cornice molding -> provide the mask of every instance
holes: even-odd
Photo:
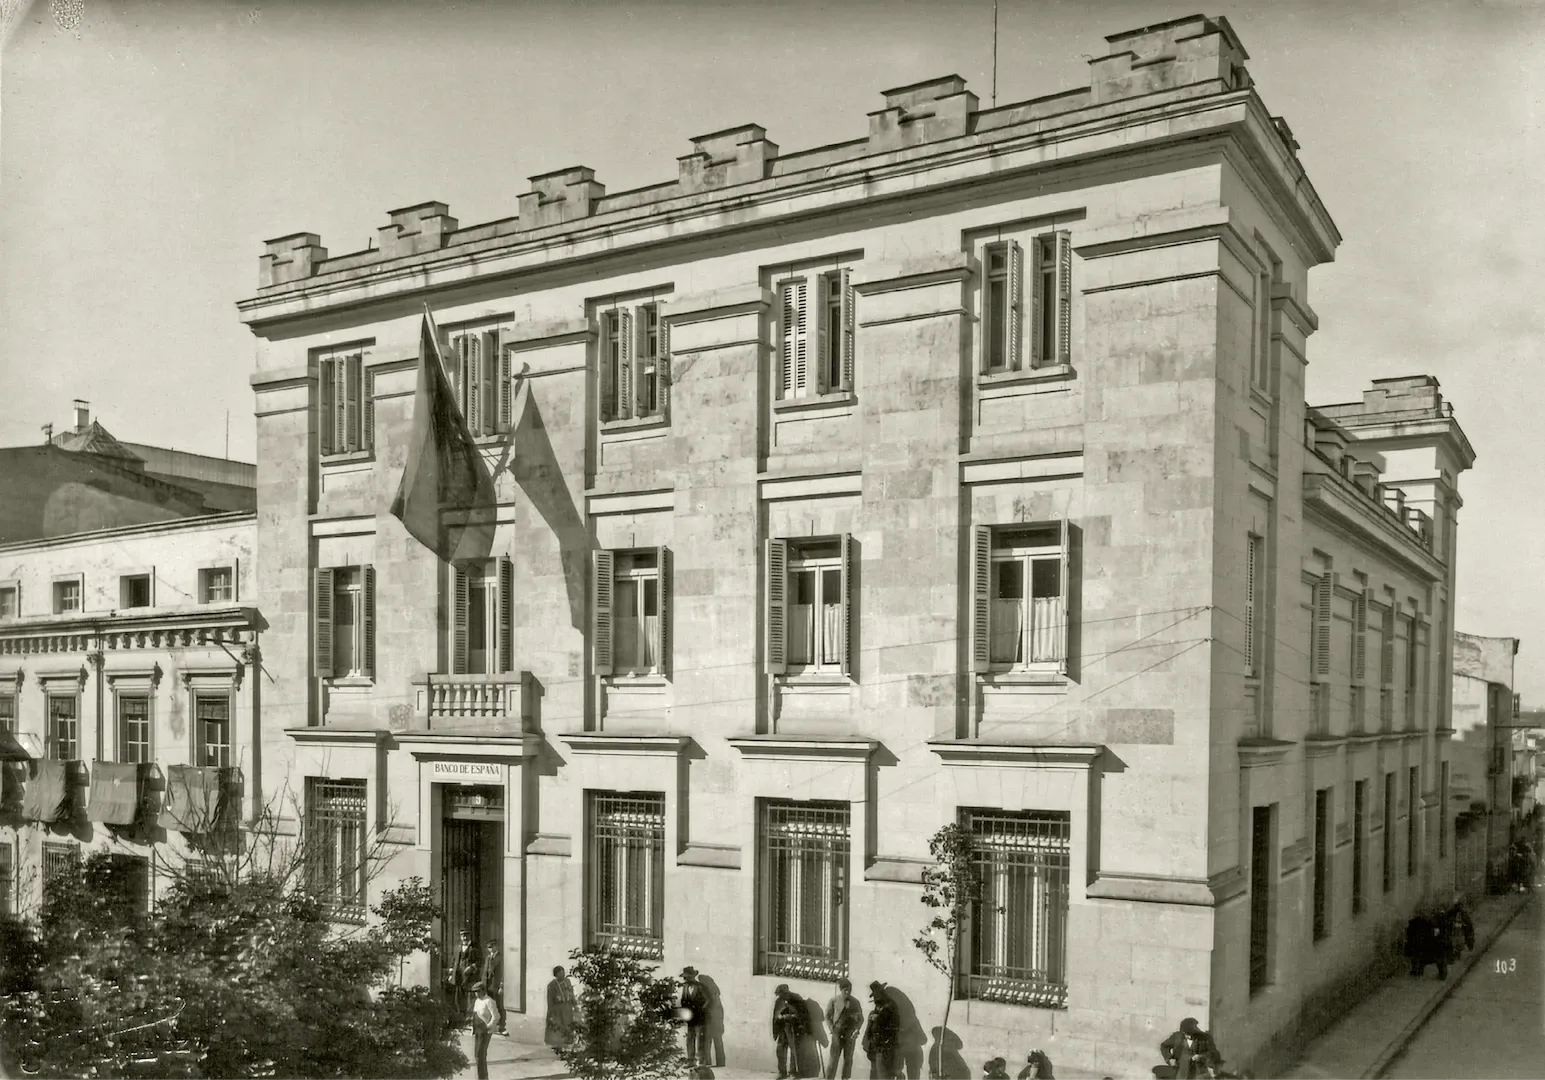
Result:
[[[939,756],[943,764],[953,766],[1000,766],[1058,768],[1089,770],[1095,766],[1106,750],[1101,744],[1012,743],[977,739],[935,739],[928,742],[929,749]]]
[[[742,753],[743,757],[768,760],[822,760],[864,764],[881,745],[878,740],[865,737],[831,737],[764,735],[748,735],[728,738],[727,742]]]

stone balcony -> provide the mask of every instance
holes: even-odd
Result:
[[[533,730],[535,711],[535,680],[529,671],[502,674],[430,674],[412,682],[414,693],[413,726],[422,730],[510,732]]]

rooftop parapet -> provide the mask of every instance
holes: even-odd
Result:
[[[524,231],[586,218],[591,214],[594,205],[605,193],[605,186],[594,180],[594,170],[584,166],[574,166],[531,177],[532,191],[519,197],[519,228]]]
[[[1226,89],[1244,89],[1251,84],[1243,63],[1249,57],[1225,18],[1196,15],[1108,36],[1109,55],[1090,60],[1093,103],[1097,105],[1192,84],[1220,80]]]
[[[761,180],[769,176],[771,163],[778,155],[778,146],[767,139],[765,129],[754,123],[692,138],[693,153],[677,158],[679,170],[678,187],[682,193],[691,193]]]
[[[970,129],[972,116],[977,110],[977,96],[965,89],[966,81],[958,75],[949,75],[882,92],[885,99],[885,108],[869,114],[868,151],[879,153],[966,135]]]
[[[389,212],[390,223],[378,230],[381,257],[387,259],[437,250],[443,246],[458,226],[457,219],[449,215],[447,205],[435,200]]]

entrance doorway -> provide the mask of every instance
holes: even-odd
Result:
[[[447,971],[458,952],[460,931],[469,930],[481,957],[488,941],[498,940],[504,946],[503,908],[504,804],[502,788],[467,785],[444,786],[440,840],[440,897],[443,913],[440,931],[441,956]]]

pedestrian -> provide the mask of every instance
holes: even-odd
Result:
[[[871,1063],[870,1080],[898,1080],[900,1022],[898,1013],[884,985],[878,980],[870,983],[872,1006],[863,1037],[862,1046]]]
[[[806,1031],[808,1020],[803,1000],[784,983],[776,986],[772,1017],[772,1029],[775,1045],[779,1080],[785,1080],[802,1075],[799,1066],[799,1045]]]
[[[843,1058],[842,1080],[850,1080],[855,1044],[863,1024],[863,1009],[853,994],[851,981],[844,977],[837,980],[837,990],[826,1006],[825,1017],[831,1037],[830,1056],[826,1070],[826,1080],[835,1080],[839,1057]]]
[[[472,1020],[475,1043],[475,1054],[478,1080],[488,1080],[488,1050],[494,1027],[498,1020],[498,1011],[485,986],[480,982],[475,982],[471,988],[474,999],[472,1010]]]
[[[552,970],[553,977],[546,988],[547,1012],[544,1030],[544,1042],[555,1049],[568,1046],[573,1038],[576,1010],[576,998],[573,986],[562,966],[555,966]]]
[[[452,962],[451,976],[456,1008],[460,1024],[465,1025],[468,1021],[472,1002],[471,987],[477,981],[481,965],[481,959],[473,942],[471,930],[462,930],[459,934],[460,944]]]
[[[682,970],[683,985],[680,1002],[681,1016],[685,1023],[686,1033],[685,1041],[686,1063],[689,1069],[710,1065],[707,1034],[708,1028],[710,999],[706,989],[699,980],[697,970],[689,965]]]
[[[1210,1070],[1221,1064],[1221,1055],[1211,1035],[1202,1029],[1197,1019],[1188,1017],[1182,1021],[1180,1027],[1161,1043],[1159,1048],[1166,1065],[1172,1068],[1174,1080],[1188,1080],[1209,1075]]]
[[[1010,1080],[1007,1070],[1007,1063],[1004,1057],[996,1057],[984,1063],[983,1070],[984,1080]]]
[[[1456,894],[1451,907],[1454,915],[1454,923],[1458,932],[1462,935],[1465,951],[1472,951],[1475,946],[1475,934],[1474,925],[1467,905],[1461,896]]]
[[[1027,1064],[1018,1075],[1018,1080],[1053,1080],[1054,1076],[1052,1063],[1048,1056],[1040,1049],[1034,1049],[1027,1055]]]
[[[502,958],[497,940],[491,940],[486,943],[480,971],[481,979],[489,995],[493,1000],[498,1011],[497,1035],[507,1036],[502,977]]]

